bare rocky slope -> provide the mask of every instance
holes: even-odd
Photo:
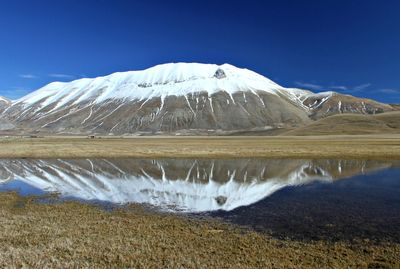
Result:
[[[258,74],[246,69],[241,69],[228,64],[220,65],[189,63],[161,64],[142,71],[115,73],[108,76],[91,79],[81,79],[66,83],[54,82],[14,102],[0,101],[0,130],[7,130],[11,132],[65,134],[91,134],[112,135],[147,134],[223,134],[241,131],[261,131],[281,129],[292,129],[308,125],[314,120],[341,113],[374,114],[395,110],[392,106],[371,100],[358,98],[333,92],[313,93],[308,90],[285,88]]]
[[[7,118],[3,117],[1,117],[2,112],[4,111],[12,105],[11,101],[4,97],[0,96],[0,131],[3,130],[9,130],[14,128],[15,127]]]

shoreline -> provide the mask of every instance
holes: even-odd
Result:
[[[221,268],[315,268],[322,267],[345,268],[396,268],[400,263],[397,253],[400,249],[400,245],[393,242],[383,242],[377,243],[362,239],[350,242],[341,241],[333,242],[323,240],[315,241],[302,241],[277,238],[216,220],[208,219],[198,219],[176,214],[158,213],[134,204],[123,210],[107,211],[96,206],[73,201],[58,203],[37,203],[39,197],[23,197],[13,192],[2,192],[0,198],[3,202],[0,206],[0,218],[3,224],[0,235],[3,239],[0,249],[0,266],[31,267],[81,267],[94,266],[118,268],[123,267],[148,268],[174,267],[196,268],[200,267]]]
[[[216,268],[315,268],[321,267],[338,268],[397,268],[400,264],[398,256],[400,245],[396,240],[375,240],[372,236],[333,240],[323,238],[304,240],[286,236],[281,237],[267,231],[262,231],[208,216],[194,216],[190,214],[162,212],[142,204],[129,204],[121,208],[111,208],[76,200],[63,200],[53,193],[34,196],[24,196],[12,191],[0,192],[0,216],[3,226],[0,236],[3,240],[0,250],[0,266],[28,267],[102,267],[119,268],[123,267],[146,268],[178,267],[193,268],[203,267]],[[299,158],[294,154],[303,154],[308,160],[326,154],[343,159],[350,157],[354,159],[366,157],[370,159],[395,159],[387,156],[389,150],[400,160],[400,136],[336,136],[332,137],[260,137],[162,137],[102,138],[70,137],[15,138],[0,138],[0,155],[13,153],[28,157],[33,151],[35,157],[64,158],[72,155],[76,158],[84,158],[85,154],[95,158],[113,158],[155,158],[168,158],[202,158],[194,154],[207,154],[203,158]],[[271,154],[259,157],[254,154],[257,149],[260,154]],[[135,154],[135,156],[121,156],[121,154]],[[216,157],[209,152],[221,154]],[[232,155],[239,152],[241,156]]]
[[[93,138],[72,136],[54,136],[33,138],[27,137],[0,137],[0,158],[40,158],[44,159],[55,158],[179,158],[270,158],[323,159],[400,159],[400,135],[368,135],[336,136],[310,136],[246,137],[162,137],[155,136],[147,137],[97,137]]]

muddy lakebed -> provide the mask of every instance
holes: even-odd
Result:
[[[364,240],[382,242],[400,243],[400,160],[329,160],[285,159],[42,159],[0,159],[0,191],[16,191],[23,196],[57,193],[60,201],[67,200],[77,200],[84,203],[100,204],[106,208],[123,207],[128,204],[142,204],[153,210],[202,218],[214,218],[284,239],[341,241]]]

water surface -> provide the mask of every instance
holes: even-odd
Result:
[[[211,216],[219,218],[278,236],[305,239],[337,239],[370,238],[374,240],[385,240],[398,241],[400,237],[400,192],[400,161],[335,160],[253,159],[217,159],[213,160],[179,159],[80,159],[66,160],[2,159],[0,163],[0,191],[18,190],[22,195],[58,192],[64,197],[88,201],[99,201],[116,204],[137,203],[149,204],[161,210],[174,211]]]

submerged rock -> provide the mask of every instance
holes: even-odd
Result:
[[[225,196],[219,196],[215,198],[215,199],[218,204],[219,205],[221,206],[225,204],[227,200],[227,197]]]

